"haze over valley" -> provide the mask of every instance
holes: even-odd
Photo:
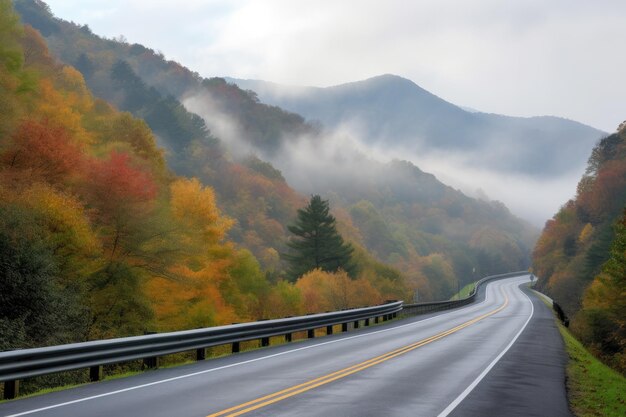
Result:
[[[395,75],[384,75],[365,80],[328,88],[290,87],[263,81],[228,79],[242,88],[256,92],[261,101],[301,114],[309,120],[318,122],[338,141],[351,141],[350,145],[375,158],[382,159],[400,158],[409,160],[471,196],[501,200],[518,215],[529,220],[539,227],[557,210],[562,202],[571,197],[576,184],[585,167],[589,153],[598,140],[607,133],[573,121],[555,117],[541,117],[521,118],[467,111],[443,100],[408,80]]]

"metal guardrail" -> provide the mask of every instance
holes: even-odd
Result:
[[[519,276],[524,275],[528,275],[529,271],[518,271],[509,273],[494,275],[485,277],[478,281],[476,283],[471,293],[465,298],[458,300],[441,301],[409,304],[405,304],[403,307],[402,313],[406,315],[415,315],[445,310],[460,307],[474,302],[481,285],[493,280]]]
[[[47,347],[0,352],[0,382],[4,382],[4,398],[9,399],[17,396],[19,389],[19,380],[53,373],[86,368],[90,368],[90,379],[95,382],[101,378],[103,365],[113,364],[142,359],[148,367],[158,367],[158,356],[196,350],[196,359],[201,360],[205,359],[205,348],[218,345],[232,344],[232,352],[240,352],[240,342],[261,339],[261,346],[268,346],[270,337],[284,335],[288,343],[292,338],[292,333],[306,331],[309,338],[315,337],[315,329],[326,327],[326,334],[332,334],[334,325],[342,325],[342,331],[347,331],[350,323],[354,323],[354,328],[358,328],[361,320],[365,326],[370,325],[370,318],[377,323],[380,317],[384,321],[394,318],[401,311],[403,304],[401,300],[377,306],[279,319],[267,320],[199,329],[69,344]]]
[[[94,341],[30,349],[0,352],[0,382],[4,382],[4,399],[11,399],[18,395],[20,379],[79,369],[89,368],[91,381],[98,381],[102,375],[102,366],[142,359],[148,367],[158,367],[158,356],[196,350],[196,360],[205,360],[206,348],[219,345],[232,344],[232,352],[240,352],[240,342],[260,339],[262,346],[269,346],[269,337],[285,335],[286,341],[291,342],[293,333],[306,331],[309,338],[315,337],[315,329],[326,327],[326,334],[332,334],[334,325],[342,325],[342,331],[347,331],[351,322],[354,328],[358,328],[361,320],[366,327],[373,318],[377,324],[380,318],[385,321],[395,317],[401,311],[411,314],[419,314],[459,307],[473,302],[481,285],[492,280],[529,274],[525,271],[489,276],[478,281],[470,295],[460,300],[410,304],[404,305],[401,300],[377,306],[318,314],[213,327],[200,329]]]

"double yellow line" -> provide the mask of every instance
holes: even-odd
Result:
[[[508,305],[509,300],[504,291],[502,291],[506,301],[498,308],[443,332],[378,356],[357,364],[294,386],[276,392],[209,415],[206,417],[231,416],[238,416],[286,399],[361,371],[409,352],[459,331],[503,310]]]

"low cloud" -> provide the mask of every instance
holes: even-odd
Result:
[[[350,186],[350,183],[366,184],[384,173],[383,164],[395,159],[409,161],[425,172],[434,174],[439,180],[471,197],[501,201],[516,215],[540,227],[557,212],[560,206],[574,196],[577,183],[585,167],[573,168],[568,174],[547,179],[505,172],[477,164],[473,152],[479,153],[483,150],[456,152],[421,148],[417,139],[410,149],[399,147],[380,146],[365,143],[359,139],[362,135],[362,127],[357,120],[347,121],[334,130],[318,135],[305,135],[298,137],[283,138],[282,145],[279,149],[270,151],[254,147],[245,132],[207,91],[188,96],[183,103],[188,109],[204,118],[212,132],[223,141],[234,158],[242,158],[255,154],[280,169],[291,186],[305,194],[319,193],[326,194]],[[516,151],[508,147],[498,148],[496,139],[489,148],[493,160],[510,158]]]
[[[538,227],[542,227],[559,209],[562,205],[575,196],[577,183],[584,171],[583,167],[561,176],[541,178],[519,175],[488,169],[471,163],[465,155],[446,153],[399,153],[425,171],[433,173],[437,178],[446,184],[458,189],[467,195],[476,198],[497,200],[503,202],[511,212]],[[397,153],[392,151],[391,155]]]

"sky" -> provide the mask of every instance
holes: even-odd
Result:
[[[554,115],[578,121],[612,133],[626,117],[626,54],[623,47],[626,42],[626,1],[620,0],[472,0],[410,0],[327,0],[305,1],[281,0],[47,0],[54,14],[61,18],[88,25],[97,34],[111,38],[123,35],[126,39],[160,51],[168,58],[179,62],[205,77],[224,76],[266,80],[291,85],[330,86],[387,73],[403,76],[450,102],[487,112],[519,116]]]

